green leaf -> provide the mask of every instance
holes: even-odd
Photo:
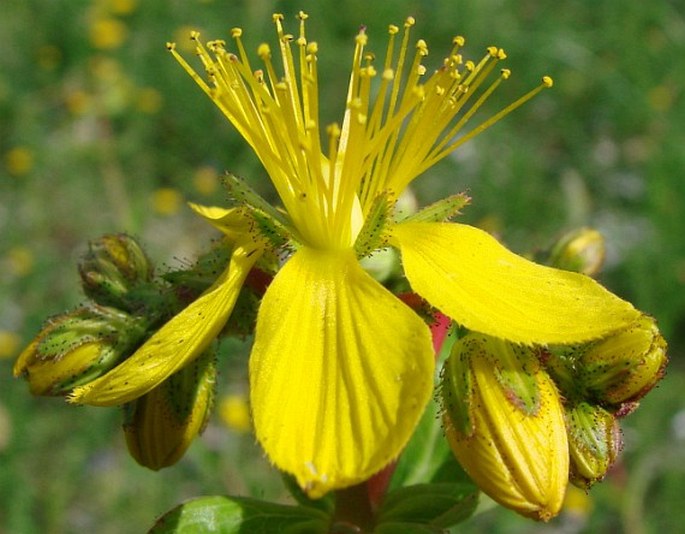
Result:
[[[401,455],[390,485],[391,489],[417,484],[436,482],[464,482],[470,480],[457,461],[451,451],[442,429],[440,410],[437,403],[434,399],[428,405],[409,443]]]
[[[390,523],[405,523],[422,525],[444,529],[459,523],[473,514],[478,502],[478,490],[476,486],[468,482],[454,483],[422,484],[401,488],[390,493],[384,502],[379,513],[379,527]]]
[[[325,534],[328,530],[330,519],[326,514],[318,510],[295,506],[282,505],[243,497],[209,496],[191,500],[178,506],[159,518],[148,534],[204,534],[208,533],[231,534],[240,534],[245,533],[256,534],[278,532],[290,534]]]

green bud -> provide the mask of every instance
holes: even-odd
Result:
[[[71,312],[54,317],[48,320],[39,334],[19,356],[14,366],[14,375],[26,378],[32,393],[36,395],[65,395],[77,386],[83,385],[106,373],[130,355],[146,338],[147,321],[143,318],[132,316],[119,310],[102,306],[93,305],[79,308]]]
[[[622,448],[622,438],[620,429],[617,421],[613,414],[601,407],[584,402],[579,402],[566,407],[565,412],[570,455],[570,480],[576,486],[586,489],[596,482],[602,479],[616,459]]]
[[[565,234],[553,247],[550,253],[549,264],[554,267],[593,276],[597,275],[603,266],[606,250],[603,236],[596,230],[589,228],[581,228]]]
[[[83,288],[86,295],[98,303],[104,305],[112,306],[129,311],[134,309],[136,298],[131,294],[135,290],[152,283],[153,268],[145,253],[135,239],[125,234],[109,234],[90,242],[88,250],[80,262],[78,266]]]
[[[653,318],[645,315],[625,329],[595,343],[579,358],[577,367],[579,380],[583,387],[596,402],[616,406],[637,401],[650,391],[663,376],[668,359],[666,354],[667,344],[661,335]]]
[[[471,333],[456,342],[444,367],[440,391],[444,412],[445,432],[453,452],[465,470],[478,486],[495,501],[525,516],[540,520],[548,520],[560,511],[568,480],[569,464],[568,445],[561,400],[553,382],[542,369],[533,351],[486,335]]]
[[[123,428],[129,452],[138,463],[153,470],[157,470],[173,465],[183,456],[195,437],[204,430],[213,406],[216,377],[216,366],[214,350],[208,350],[204,354],[176,373],[153,390],[124,406],[125,418]]]

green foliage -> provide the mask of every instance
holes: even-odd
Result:
[[[180,505],[160,518],[150,530],[150,534],[200,534],[211,532],[219,534],[264,533],[281,532],[285,534],[308,534],[325,533],[328,529],[328,516],[314,509],[281,505],[248,498],[212,496],[198,498]]]

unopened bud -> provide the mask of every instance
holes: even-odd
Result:
[[[501,340],[480,334],[470,333],[455,343],[450,357],[445,364],[441,387],[446,433],[451,448],[464,469],[482,490],[497,502],[525,516],[547,521],[560,511],[568,480],[569,466],[568,444],[561,401],[554,383],[542,369],[534,353],[525,347],[518,347]]]
[[[129,452],[138,463],[152,470],[158,470],[175,464],[185,453],[192,442],[205,428],[213,405],[216,376],[215,356],[213,350],[209,351],[176,373],[150,392],[124,406],[125,420],[123,428]]]
[[[582,488],[587,488],[604,477],[622,449],[622,438],[620,428],[614,415],[601,407],[584,402],[578,402],[567,406],[565,410],[570,456],[570,479],[573,484]]]
[[[131,311],[136,307],[134,292],[152,283],[153,268],[148,258],[136,240],[125,234],[108,234],[90,242],[87,252],[79,263],[79,271],[84,291],[88,297],[100,304]]]
[[[135,317],[113,308],[93,305],[79,308],[73,311],[49,319],[39,334],[19,356],[14,366],[14,375],[26,377],[31,391],[34,395],[63,395],[69,393],[74,387],[83,385],[104,374],[126,358],[143,342],[146,334],[147,321],[139,317]]]
[[[593,276],[597,275],[603,266],[606,250],[603,236],[596,230],[589,228],[582,228],[570,232],[559,239],[550,252],[549,264],[554,267]]]
[[[626,328],[594,344],[580,357],[577,367],[581,384],[594,399],[600,403],[616,406],[626,403],[635,403],[651,390],[663,376],[668,359],[666,354],[667,346],[657,327],[656,322],[651,317],[644,315]]]

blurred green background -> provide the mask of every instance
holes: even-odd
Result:
[[[422,203],[464,189],[474,198],[463,219],[492,231],[517,252],[548,246],[562,231],[587,224],[601,229],[608,241],[608,261],[602,282],[658,319],[670,346],[671,362],[667,378],[623,424],[626,445],[620,464],[591,493],[571,492],[564,513],[549,525],[536,525],[499,508],[483,512],[462,529],[466,532],[675,532],[685,524],[685,393],[685,295],[685,179],[685,8],[679,0],[652,2],[601,0],[572,2],[481,0],[310,1],[222,0],[1,0],[0,42],[0,533],[140,532],[179,500],[200,494],[229,493],[281,499],[285,491],[240,421],[246,388],[245,361],[248,345],[236,341],[225,346],[219,394],[225,418],[217,417],[179,465],[156,474],[137,466],[127,455],[116,410],[69,407],[60,400],[31,398],[25,383],[11,378],[12,360],[37,331],[44,318],[75,306],[81,300],[75,265],[88,239],[121,229],[138,236],[163,269],[192,259],[215,234],[185,208],[184,200],[225,204],[218,177],[226,169],[247,178],[266,196],[274,196],[254,156],[210,102],[164,50],[171,39],[184,51],[189,29],[200,29],[206,38],[229,38],[230,27],[243,26],[249,51],[263,40],[273,41],[271,12],[284,12],[295,32],[294,14],[301,8],[309,12],[309,37],[319,42],[323,122],[340,119],[355,32],[362,23],[368,26],[370,49],[384,52],[387,23],[400,23],[410,14],[418,18],[414,36],[427,39],[431,52],[426,65],[437,66],[455,34],[467,36],[467,54],[476,60],[491,43],[505,48],[513,75],[488,103],[493,112],[534,86],[543,74],[554,76],[555,86],[418,179],[415,190]]]

